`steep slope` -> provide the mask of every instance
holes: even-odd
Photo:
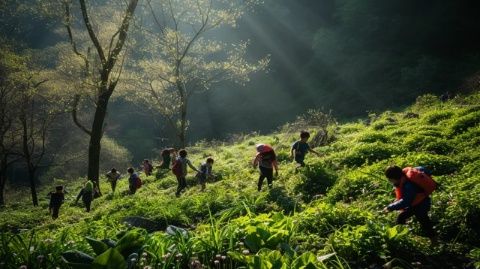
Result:
[[[61,259],[61,253],[78,249],[93,257],[81,261],[94,263],[103,268],[187,268],[323,268],[374,268],[398,266],[405,268],[453,268],[474,267],[474,262],[480,262],[480,149],[480,93],[442,103],[434,96],[420,96],[416,103],[404,111],[395,113],[388,111],[378,115],[370,114],[367,120],[333,126],[330,141],[326,146],[316,148],[323,156],[307,155],[307,166],[297,171],[289,159],[290,146],[299,134],[286,127],[277,133],[266,136],[254,134],[239,136],[235,142],[204,142],[188,149],[190,158],[196,166],[208,156],[215,158],[214,171],[218,176],[216,181],[207,183],[207,190],[201,193],[192,172],[187,180],[190,188],[179,198],[175,198],[176,180],[170,171],[158,171],[155,176],[146,177],[142,175],[145,185],[134,195],[128,196],[121,192],[129,187],[123,178],[117,187],[120,193],[105,195],[93,202],[93,212],[85,213],[81,207],[72,205],[78,186],[69,186],[68,201],[62,206],[59,219],[52,221],[47,214],[47,199],[42,200],[40,208],[32,209],[21,203],[2,209],[0,221],[2,246],[0,252],[1,268],[17,268],[24,263],[29,268],[50,268],[54,266],[68,266]],[[430,247],[428,239],[423,238],[417,222],[412,222],[405,226],[394,226],[396,213],[384,214],[380,210],[393,200],[392,187],[383,176],[384,168],[392,164],[403,166],[424,166],[432,171],[441,188],[433,194],[432,218],[441,242],[439,246]],[[258,173],[251,166],[256,143],[269,143],[276,149],[280,163],[280,173],[271,190],[256,191]],[[115,248],[112,240],[107,244],[93,239],[117,239]],[[104,179],[102,190],[110,190]],[[314,127],[300,126],[316,132]],[[131,224],[145,228],[134,228]]]

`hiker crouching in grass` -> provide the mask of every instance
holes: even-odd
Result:
[[[56,191],[54,192],[50,192],[49,194],[50,198],[49,207],[49,211],[52,216],[52,219],[57,219],[59,214],[59,210],[64,201],[64,199],[63,186],[56,186]]]
[[[87,180],[84,184],[84,186],[81,190],[76,199],[76,202],[74,203],[78,203],[78,201],[81,197],[86,208],[86,212],[90,212],[91,207],[91,203],[93,199],[94,184],[91,180]]]
[[[180,196],[181,191],[187,187],[186,181],[186,177],[188,172],[187,170],[187,166],[199,173],[201,173],[201,171],[194,167],[190,161],[190,160],[186,158],[187,156],[187,150],[183,149],[179,151],[179,156],[175,161],[172,167],[172,171],[176,177],[177,179],[178,185],[176,193],[175,192],[176,198]]]
[[[253,168],[259,167],[259,171],[260,173],[258,181],[258,191],[262,191],[261,190],[265,177],[267,180],[268,187],[271,188],[273,183],[273,171],[275,168],[275,176],[278,176],[278,164],[276,159],[276,155],[273,148],[271,146],[264,144],[258,144],[256,147],[257,153],[255,158],[253,161]]]
[[[196,177],[198,180],[201,186],[201,191],[204,191],[206,186],[206,182],[208,178],[210,178],[214,177],[212,173],[212,168],[214,161],[214,159],[210,157],[208,158],[207,158],[205,163],[201,164],[200,168],[200,172],[197,173]]]
[[[110,182],[112,190],[112,193],[116,192],[115,191],[118,179],[122,176],[121,175],[115,168],[113,168],[105,175],[106,177],[108,182]]]
[[[305,157],[308,152],[312,152],[318,156],[320,156],[320,154],[312,149],[311,148],[307,142],[310,137],[310,133],[306,131],[301,131],[300,136],[300,140],[297,141],[292,145],[291,150],[291,157],[297,164],[297,169],[300,167],[304,167],[305,165],[304,161]]]
[[[398,216],[396,222],[398,224],[406,224],[407,219],[413,216],[419,221],[423,231],[430,239],[432,244],[437,244],[437,238],[428,214],[431,207],[431,202],[430,195],[436,187],[436,182],[427,174],[421,171],[420,169],[408,167],[403,169],[397,166],[391,166],[386,169],[385,174],[386,178],[395,186],[396,200],[384,208],[384,212],[388,212],[396,210],[400,210],[401,212]]]

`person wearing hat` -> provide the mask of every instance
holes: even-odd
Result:
[[[266,177],[268,186],[270,189],[272,187],[273,179],[273,170],[275,170],[275,176],[278,176],[278,164],[276,159],[276,155],[274,149],[270,146],[266,144],[258,144],[256,147],[257,154],[253,161],[253,168],[259,167],[259,173],[260,173],[258,181],[258,191],[262,191],[261,190],[264,180]]]
[[[54,192],[50,192],[49,194],[50,198],[49,207],[49,212],[52,216],[52,219],[57,219],[59,214],[59,210],[64,200],[63,186],[56,186],[56,191]]]

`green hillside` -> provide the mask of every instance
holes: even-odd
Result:
[[[86,213],[81,205],[73,205],[82,180],[76,180],[76,185],[67,185],[67,200],[60,210],[60,218],[52,221],[48,213],[47,187],[40,192],[40,207],[33,208],[17,194],[8,194],[7,207],[0,210],[0,268],[18,268],[24,264],[29,268],[289,268],[480,268],[480,93],[465,97],[458,97],[442,104],[437,97],[428,95],[419,97],[416,103],[402,112],[386,112],[355,122],[330,126],[326,144],[315,148],[323,156],[307,155],[307,166],[297,172],[289,157],[290,146],[298,137],[299,128],[309,129],[314,137],[318,130],[315,126],[301,126],[315,123],[315,119],[287,126],[270,135],[239,135],[234,142],[204,142],[188,148],[189,158],[196,166],[210,155],[215,159],[214,172],[218,177],[215,182],[208,182],[206,191],[201,193],[191,170],[187,179],[189,187],[179,198],[175,197],[176,181],[172,173],[157,171],[150,177],[141,176],[145,185],[134,195],[125,195],[128,185],[125,177],[120,180],[116,194],[111,196],[109,184],[102,178],[104,196],[93,201],[92,212]],[[426,166],[442,186],[432,196],[433,205],[430,213],[441,243],[431,247],[428,238],[423,237],[418,223],[414,221],[405,226],[394,226],[397,213],[384,214],[380,211],[394,199],[391,185],[384,177],[384,168],[393,164],[400,166]],[[277,150],[281,170],[270,191],[266,186],[260,193],[256,188],[258,173],[251,165],[256,143],[269,143]],[[62,256],[68,260],[78,263],[67,266]]]

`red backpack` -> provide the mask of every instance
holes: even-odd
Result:
[[[172,168],[172,172],[175,176],[180,177],[183,175],[182,162],[178,159],[174,161]]]
[[[419,169],[417,168],[407,167],[403,169],[403,172],[406,176],[408,181],[410,181],[422,188],[426,196],[430,195],[437,187],[437,183],[431,176]]]
[[[141,187],[143,183],[142,182],[142,181],[138,175],[136,178],[136,189],[142,188]]]

